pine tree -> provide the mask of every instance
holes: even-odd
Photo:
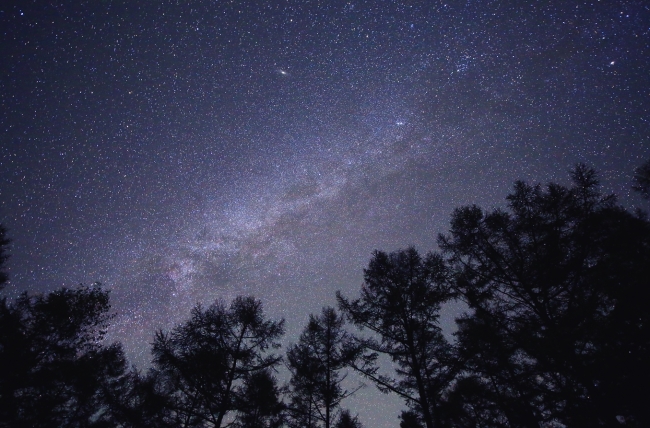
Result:
[[[276,349],[280,346],[277,341],[284,332],[284,321],[269,321],[265,319],[261,302],[251,297],[237,297],[228,308],[221,300],[204,310],[200,305],[194,308],[188,321],[167,333],[158,331],[153,344],[154,368],[158,390],[168,397],[168,420],[181,427],[199,426],[224,427],[226,415],[230,414],[234,417],[242,402],[240,394],[246,390],[245,382],[257,373],[276,366],[281,360],[280,356],[267,352],[272,349]]]
[[[344,320],[332,307],[325,307],[319,317],[311,316],[307,325],[301,335],[297,344],[291,346],[287,352],[287,363],[292,375],[291,382],[291,397],[290,414],[292,426],[312,427],[321,426],[329,428],[333,426],[341,401],[355,392],[346,390],[341,386],[347,375],[341,371],[359,355],[360,347],[353,342],[343,328]]]
[[[105,345],[101,343],[111,318],[108,292],[96,285],[73,289],[63,288],[45,295],[24,293],[14,302],[10,304],[3,299],[0,309],[0,427],[49,427],[54,426],[81,427],[104,426],[112,423],[111,403],[121,387],[126,367],[125,357],[119,344]]]
[[[7,231],[5,227],[0,224],[0,290],[3,289],[8,278],[6,273],[4,270],[4,265],[6,261],[9,257],[8,251],[8,247],[11,241],[7,236]]]
[[[440,244],[456,271],[456,287],[471,310],[459,320],[460,357],[473,380],[457,393],[472,411],[492,416],[492,426],[537,426],[547,423],[560,423],[570,426],[615,426],[622,417],[628,425],[645,426],[649,425],[650,380],[646,366],[650,358],[650,301],[647,291],[650,274],[650,223],[618,206],[613,196],[602,196],[593,170],[580,165],[573,171],[573,187],[551,184],[545,189],[518,182],[508,200],[508,210],[485,212],[474,205],[454,211],[450,236],[440,236]]]
[[[341,411],[338,419],[333,428],[363,428],[363,426],[360,422],[357,416],[352,416],[349,410],[346,409]]]
[[[415,249],[411,248],[389,254],[377,251],[364,271],[365,282],[359,299],[350,301],[337,292],[339,307],[357,327],[369,330],[380,338],[357,338],[366,350],[364,357],[355,364],[355,368],[374,382],[383,392],[394,392],[404,398],[411,409],[419,414],[427,428],[440,427],[443,423],[442,407],[445,392],[454,378],[456,369],[452,359],[453,349],[442,333],[438,322],[441,305],[453,297],[449,287],[448,271],[440,255],[430,254],[423,260]],[[386,354],[397,366],[395,378],[381,373],[377,364],[378,354]]]
[[[635,170],[634,181],[633,189],[640,193],[645,199],[650,199],[650,159],[645,161],[642,165]]]
[[[247,376],[243,385],[237,395],[238,401],[237,406],[237,414],[234,426],[238,428],[280,428],[283,424],[284,410],[285,406],[280,399],[280,389],[277,384],[277,380],[268,368],[264,370],[256,371]]]

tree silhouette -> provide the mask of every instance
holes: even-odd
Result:
[[[7,231],[5,227],[0,223],[0,290],[3,289],[8,278],[4,270],[4,265],[9,256],[8,253],[8,247],[11,241],[7,236]]]
[[[438,321],[441,305],[453,297],[449,287],[448,271],[440,255],[430,254],[423,260],[414,248],[388,254],[377,250],[364,272],[365,282],[361,290],[361,298],[350,301],[337,292],[337,298],[341,309],[354,324],[362,329],[367,329],[380,337],[358,338],[368,352],[354,367],[374,382],[383,392],[395,392],[404,398],[411,409],[419,414],[427,428],[440,427],[443,423],[442,407],[444,399],[444,393],[453,379],[456,369],[452,359],[453,349],[442,334]],[[395,378],[380,373],[377,364],[378,354],[386,354],[397,366]]]
[[[359,421],[357,416],[353,417],[348,409],[344,409],[346,410],[342,410],[336,423],[333,428],[363,428],[363,425]]]
[[[63,288],[47,294],[23,294],[13,301],[0,297],[0,427],[135,427],[330,428],[362,428],[358,419],[340,405],[353,392],[344,388],[347,366],[373,381],[381,391],[397,393],[409,407],[400,415],[400,428],[451,427],[650,426],[650,310],[650,221],[640,212],[633,214],[618,206],[614,197],[601,195],[594,171],[579,164],[572,173],[572,186],[515,184],[506,209],[485,211],[473,205],[453,211],[450,234],[438,236],[442,254],[429,254],[423,258],[412,248],[391,253],[375,251],[366,270],[359,298],[350,300],[336,293],[341,314],[326,306],[318,317],[312,314],[297,343],[288,348],[286,362],[291,375],[289,384],[280,388],[273,371],[282,358],[273,353],[284,330],[284,321],[267,321],[260,300],[239,296],[228,306],[221,300],[206,308],[195,306],[188,321],[167,332],[158,331],[152,344],[153,364],[144,376],[134,368],[128,373],[121,345],[103,343],[111,319],[109,293],[99,286]],[[444,337],[438,322],[441,305],[460,297],[469,309],[457,319],[456,343],[452,345]],[[634,188],[649,198],[650,160],[636,171]],[[7,282],[4,268],[9,240],[0,224],[0,290]],[[344,331],[344,316],[368,336],[353,335]],[[395,373],[386,372],[381,355],[391,358]]]
[[[133,369],[126,375],[121,394],[115,398],[111,404],[116,422],[123,428],[170,428],[179,426],[174,421],[171,401],[173,392],[165,388],[169,386],[161,380],[160,372],[151,369],[144,377],[139,371]]]
[[[228,309],[222,300],[205,309],[200,306],[193,308],[190,320],[167,333],[157,332],[153,343],[154,371],[160,389],[169,399],[169,418],[177,426],[211,426],[219,428],[225,423],[227,413],[238,410],[241,405],[241,392],[246,390],[244,383],[256,373],[274,367],[282,358],[266,351],[280,347],[276,340],[284,333],[284,320],[276,322],[265,320],[261,302],[251,297],[236,297]]]
[[[650,396],[647,362],[650,356],[648,280],[650,276],[650,224],[616,205],[614,197],[600,195],[594,171],[579,164],[572,174],[573,186],[569,188],[551,183],[546,189],[517,182],[513,193],[508,198],[508,210],[483,211],[475,206],[457,209],[453,215],[450,236],[440,236],[439,243],[456,270],[456,287],[472,310],[458,320],[460,349],[467,379],[457,384],[455,401],[477,420],[490,421],[481,426],[539,426],[546,423],[560,423],[570,426],[615,426],[622,417],[629,424],[647,426],[649,422],[647,406]]]
[[[110,426],[112,419],[110,404],[122,381],[126,365],[121,346],[117,344],[106,346],[101,344],[111,316],[108,292],[96,286],[71,289],[63,288],[45,295],[23,293],[13,304],[8,304],[4,299],[0,308],[0,426],[13,427],[21,426],[40,427],[62,426],[71,427],[93,427]]]
[[[289,368],[292,373],[292,377],[290,383],[290,404],[288,408],[288,423],[291,428],[318,428],[320,420],[317,401],[318,401],[317,390],[319,386],[316,378],[311,374],[318,373],[320,364],[318,360],[314,358],[309,347],[292,346],[287,353],[287,357]]]
[[[645,199],[650,199],[650,159],[645,161],[642,165],[635,170],[634,181],[633,189],[639,192]]]
[[[273,375],[269,369],[252,372],[245,380],[244,384],[239,391],[237,408],[238,412],[234,426],[238,428],[278,428],[282,426],[284,422],[283,417],[284,405],[280,400],[280,389],[277,384],[277,380]]]
[[[402,411],[400,415],[400,428],[424,428],[420,420],[421,418],[417,413],[411,410]]]
[[[342,384],[346,377],[339,372],[359,356],[361,347],[353,342],[343,328],[344,318],[337,314],[334,308],[324,307],[319,318],[311,315],[308,323],[301,335],[297,344],[291,346],[287,352],[287,365],[292,374],[291,384],[291,400],[290,413],[292,426],[312,427],[321,426],[328,428],[333,426],[341,401],[355,392],[343,389]]]

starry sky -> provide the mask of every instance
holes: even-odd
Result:
[[[130,361],[145,367],[154,330],[181,323],[193,305],[250,293],[263,300],[269,318],[287,318],[287,342],[295,341],[309,315],[334,302],[336,289],[351,297],[358,295],[363,272],[375,248],[390,251],[412,245],[424,252],[436,249],[436,234],[446,231],[454,207],[475,203],[486,208],[501,206],[515,179],[567,183],[569,169],[579,161],[598,169],[605,192],[616,192],[625,206],[633,207],[641,203],[629,190],[634,169],[650,156],[650,8],[645,1],[536,2],[496,1],[289,0],[267,1],[23,1],[3,2],[0,11],[0,219],[13,239],[6,295],[100,281],[110,290],[116,317],[108,336],[124,343]],[[367,427],[396,427],[401,400],[377,394],[370,387],[348,404]],[[458,306],[445,307],[442,326],[450,332]]]

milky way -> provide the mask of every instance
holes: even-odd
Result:
[[[288,319],[286,342],[294,341],[309,315],[334,302],[336,289],[352,298],[359,291],[364,267],[374,249],[393,250],[412,245],[424,252],[436,249],[436,235],[447,230],[450,213],[458,206],[475,203],[487,208],[501,206],[515,179],[567,182],[570,167],[580,161],[598,169],[605,191],[617,193],[627,207],[642,204],[629,190],[634,168],[650,156],[650,11],[643,1],[519,5],[515,2],[286,1],[272,2],[199,1],[186,4],[107,1],[1,5],[0,218],[13,239],[7,295],[100,281],[110,290],[116,316],[109,338],[122,341],[131,361],[145,368],[153,331],[180,323],[194,306],[249,293],[263,300],[269,317]],[[376,394],[370,387],[348,404],[367,426],[396,427],[401,400]],[[445,308],[443,328],[450,333],[458,307]]]

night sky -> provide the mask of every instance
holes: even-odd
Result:
[[[191,306],[250,293],[261,299],[270,318],[287,318],[287,341],[295,341],[309,314],[335,302],[335,290],[357,297],[363,273],[374,249],[391,251],[413,245],[422,252],[436,249],[436,234],[446,231],[454,207],[475,203],[486,208],[502,206],[515,180],[568,183],[568,171],[579,161],[598,169],[605,192],[615,192],[628,208],[640,203],[630,190],[634,169],[650,156],[650,9],[646,1],[540,2],[438,1],[34,1],[0,5],[0,218],[12,239],[7,295],[101,281],[110,291],[116,318],[108,336],[124,343],[130,361],[145,368],[154,329],[171,327],[188,317]],[[402,400],[377,394],[371,386],[348,405],[367,427],[395,427]],[[445,309],[442,326],[450,332],[457,306]]]

